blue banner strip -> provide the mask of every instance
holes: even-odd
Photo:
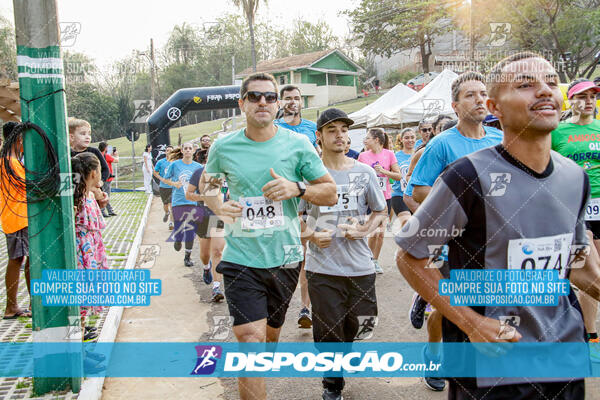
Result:
[[[597,344],[577,343],[508,343],[494,344],[448,343],[440,345],[442,354],[438,361],[423,357],[427,343],[378,343],[374,342],[346,343],[311,343],[245,344],[208,343],[0,343],[0,377],[66,377],[70,376],[93,377],[189,377],[198,376],[235,377],[243,376],[296,377],[343,376],[352,377],[419,377],[426,376],[449,377],[563,377],[567,378],[600,377],[600,349]]]

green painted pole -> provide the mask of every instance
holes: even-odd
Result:
[[[63,67],[59,44],[59,27],[55,0],[13,0],[14,7],[18,68],[23,122],[28,121],[35,123],[43,129],[57,152],[61,174],[61,182],[70,180],[70,154],[67,130]],[[46,269],[76,269],[76,261],[73,200],[69,193],[62,191],[59,196],[36,203],[28,203],[30,269],[32,279],[42,279],[42,271]],[[59,307],[44,307],[38,295],[32,298],[33,316],[33,342],[58,343],[81,342],[79,306]],[[73,376],[81,376],[82,361],[80,353],[74,353],[70,360],[71,377],[59,378],[33,378],[33,394],[38,396],[51,391],[71,389],[74,393],[80,391],[81,379]],[[50,169],[44,150],[43,142],[35,131],[29,130],[24,135],[24,155],[26,168],[31,171],[44,172]],[[34,357],[34,370],[47,367],[52,355]],[[58,346],[48,352],[60,352]]]

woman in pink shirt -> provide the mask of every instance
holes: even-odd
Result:
[[[380,187],[384,193],[389,214],[391,207],[391,195],[392,191],[389,179],[400,180],[402,179],[401,173],[395,155],[391,150],[387,150],[389,139],[383,129],[379,128],[371,128],[364,139],[365,151],[359,155],[358,161],[371,166],[377,174]],[[385,225],[373,235],[370,237],[368,243],[373,255],[376,272],[382,274],[383,270],[379,265],[377,260],[379,256],[383,242]]]

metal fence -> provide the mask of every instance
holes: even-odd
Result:
[[[114,179],[112,185],[113,188],[118,188],[127,185],[131,185],[134,189],[138,184],[143,186],[143,177],[141,177],[143,158],[142,156],[130,157],[132,156],[119,156],[119,163],[114,163],[112,164]],[[135,164],[131,164],[133,160]]]

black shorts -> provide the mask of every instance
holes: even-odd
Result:
[[[268,327],[278,328],[283,325],[289,304],[298,282],[300,270],[299,266],[292,268],[275,267],[271,268],[259,268],[249,267],[225,261],[221,261],[215,270],[223,275],[224,288],[230,314],[234,319],[233,325],[236,326],[260,320],[266,318]]]
[[[312,305],[313,321],[313,336],[315,342],[351,342],[369,337],[373,331],[375,319],[378,314],[375,286],[376,274],[352,277],[329,275],[306,271],[308,290]]]
[[[205,210],[205,213],[200,220],[197,221],[196,226],[196,234],[199,238],[206,239],[210,238],[211,228],[224,229],[224,222],[215,215]]]
[[[521,384],[505,385],[501,385],[490,387],[475,388],[469,385],[465,385],[466,379],[450,379],[449,383],[448,400],[502,400],[506,399],[517,400],[545,400],[549,399],[558,400],[577,400],[585,398],[585,385],[583,379],[571,381],[557,382],[534,382]],[[472,378],[469,381],[473,382]]]
[[[589,230],[592,232],[594,241],[595,240],[600,240],[600,221],[585,221],[586,226],[587,230]]]
[[[159,193],[163,204],[171,204],[172,188],[167,188],[159,187]]]
[[[16,259],[24,257],[29,255],[28,227],[9,234],[5,234],[6,238],[8,258],[11,259]]]
[[[392,206],[393,209],[395,214],[398,214],[405,211],[410,211],[409,209],[404,202],[402,196],[395,196],[391,198]]]
[[[346,342],[345,351],[350,352],[352,343],[356,340],[369,339],[373,333],[378,312],[375,288],[375,274],[353,277],[337,276],[317,273],[306,271],[309,295],[312,303],[313,323],[313,336],[315,343],[315,347],[321,351],[329,351],[324,348],[320,349],[320,342]],[[343,390],[345,382],[343,377],[329,377],[325,376],[322,381],[324,387],[334,391]]]

